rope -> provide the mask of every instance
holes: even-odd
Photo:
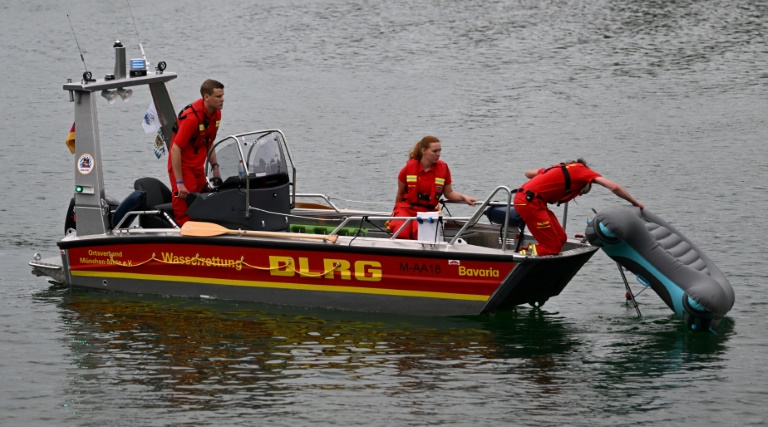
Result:
[[[330,201],[331,200],[342,201],[352,203],[360,204],[377,205],[384,206],[388,206],[392,205],[388,202],[378,201],[358,201],[335,197],[328,197]]]
[[[248,209],[254,210],[273,215],[284,216],[294,218],[309,220],[315,220],[320,219],[317,217],[303,216],[291,214],[281,213],[270,211],[254,207],[252,206]],[[345,218],[321,218],[325,221],[333,221],[340,222]]]
[[[164,264],[175,265],[185,265],[195,262],[199,262],[204,265],[208,266],[229,268],[233,266],[243,266],[262,271],[268,271],[284,269],[297,273],[302,277],[310,277],[314,278],[321,277],[337,270],[342,265],[339,263],[334,263],[334,267],[321,273],[315,273],[303,272],[295,269],[292,260],[286,261],[284,265],[278,265],[274,267],[261,267],[249,264],[245,261],[245,257],[241,256],[240,260],[236,261],[232,264],[228,263],[212,263],[205,258],[200,258],[199,253],[193,258],[189,258],[182,261],[169,261],[158,258],[154,252],[151,257],[144,261],[136,263],[130,262],[124,262],[115,260],[112,254],[110,254],[110,264],[116,265],[127,268],[132,268],[139,267],[148,263],[154,261]]]

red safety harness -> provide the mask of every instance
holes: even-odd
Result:
[[[572,191],[571,179],[567,164],[562,162],[557,165],[548,168],[541,172],[540,175],[548,172],[554,169],[560,169],[564,176],[565,190],[563,194],[559,199],[556,206],[565,203],[577,197],[580,193]],[[529,190],[526,190],[522,187],[517,190],[519,192],[525,192],[527,201],[531,202],[534,198],[538,198],[542,200],[541,196]]]
[[[193,134],[189,139],[188,142],[193,148],[196,155],[199,148],[203,146],[208,147],[210,137],[207,131],[209,124],[209,120],[207,115],[203,114],[203,118],[201,121],[197,111],[192,104],[188,104],[179,112],[177,121],[172,128],[174,134],[178,133],[179,127],[179,121],[183,120],[189,115],[184,112],[189,109],[197,120],[199,133],[198,135]],[[199,135],[205,135],[202,139],[202,143],[196,143]]]

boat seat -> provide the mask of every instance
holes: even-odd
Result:
[[[154,177],[146,177],[135,180],[134,189],[143,191],[146,196],[146,201],[145,210],[159,210],[164,212],[173,218],[172,197],[172,193],[166,184]],[[170,228],[174,225],[169,223],[163,215],[152,216],[148,215],[142,215],[139,219],[140,226],[144,228]]]
[[[112,212],[111,219],[110,221],[113,228],[117,226],[129,212],[144,210],[146,205],[146,195],[144,191],[140,190],[136,190],[125,198]],[[126,220],[127,224],[131,221]]]
[[[68,206],[65,221],[64,233],[67,234],[69,230],[76,229],[76,201],[75,197],[72,197]],[[120,202],[113,198],[109,196],[105,195],[105,200],[109,206],[110,214],[110,224],[112,221],[112,217]]]
[[[517,240],[515,250],[517,253],[520,249],[524,238],[524,232],[526,224],[517,212],[514,207],[509,207],[506,205],[491,205],[484,213],[492,224],[496,224],[500,226],[499,233],[500,231],[500,238],[503,231],[503,224],[508,211],[509,211],[508,226],[518,228],[518,233],[520,237]]]
[[[525,225],[525,223],[517,212],[514,207],[508,207],[505,205],[493,205],[488,207],[484,213],[492,224],[503,225],[508,210],[509,212],[508,225],[514,227],[521,227]]]

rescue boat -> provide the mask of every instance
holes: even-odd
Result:
[[[696,331],[711,331],[718,326],[724,315],[733,307],[735,300],[734,290],[722,271],[689,239],[671,225],[647,209],[641,210],[637,207],[624,205],[611,207],[596,213],[594,219],[588,223],[585,233],[586,238],[622,266],[636,275],[640,283],[654,290],[667,306],[684,320],[689,329]]]
[[[540,257],[518,251],[522,244],[536,242],[507,221],[500,225],[480,221],[491,205],[501,205],[510,210],[513,190],[497,185],[471,216],[459,217],[437,213],[411,218],[396,218],[381,212],[342,208],[329,195],[298,192],[297,171],[284,132],[275,128],[229,135],[213,145],[223,180],[214,179],[209,163],[205,165],[210,191],[190,196],[188,212],[192,220],[179,227],[174,220],[167,177],[130,177],[136,190],[121,202],[106,196],[97,110],[100,93],[129,88],[149,87],[163,135],[170,135],[177,119],[167,84],[178,76],[160,66],[154,70],[133,70],[127,76],[118,51],[114,76],[94,80],[89,72],[81,81],[64,84],[74,106],[77,135],[72,202],[65,218],[65,235],[56,241],[61,255],[44,258],[37,253],[30,263],[32,273],[68,286],[122,292],[245,301],[293,306],[437,316],[475,315],[510,310],[522,304],[537,306],[558,295],[598,249],[583,240],[569,239],[560,255]],[[399,240],[384,225],[393,218],[419,222],[419,240]]]

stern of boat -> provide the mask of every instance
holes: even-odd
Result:
[[[42,258],[40,254],[36,253],[33,258],[34,259],[28,263],[31,268],[31,273],[36,276],[49,277],[51,281],[60,284],[69,284],[66,270],[64,266],[62,257],[58,257]]]
[[[482,312],[487,313],[510,310],[519,305],[526,304],[537,307],[542,306],[549,298],[559,295],[565,287],[589,259],[594,255],[598,248],[590,246],[583,246],[573,249],[564,251],[557,255],[539,257],[535,256],[525,257],[510,274],[502,285],[491,297]]]

